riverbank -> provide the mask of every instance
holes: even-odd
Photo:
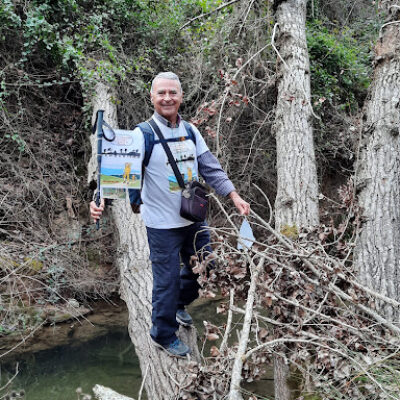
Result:
[[[94,302],[85,307],[79,306],[72,308],[71,304],[66,304],[64,308],[59,307],[57,312],[51,312],[53,315],[47,317],[45,320],[29,331],[23,332],[14,332],[10,334],[1,336],[0,343],[0,362],[3,363],[22,358],[38,352],[60,346],[78,346],[84,343],[107,334],[111,329],[124,328],[128,327],[128,312],[125,304],[121,299],[116,299],[111,302],[101,301]]]

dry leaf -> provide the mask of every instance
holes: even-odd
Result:
[[[208,333],[206,336],[207,340],[211,341],[215,341],[215,340],[219,339],[219,335],[215,333]]]
[[[212,346],[210,349],[210,355],[213,357],[217,357],[221,354],[216,346]]]

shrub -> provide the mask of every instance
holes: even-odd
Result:
[[[371,71],[370,63],[369,46],[367,49],[364,42],[361,44],[354,38],[352,30],[348,28],[340,32],[331,32],[318,20],[307,24],[307,42],[309,51],[311,70],[311,87],[313,95],[327,100],[333,105],[339,106],[348,111],[355,109],[363,100],[370,82],[369,76]]]

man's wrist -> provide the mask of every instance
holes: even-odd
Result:
[[[230,200],[231,199],[233,200],[236,199],[240,197],[238,193],[235,190],[229,193]]]

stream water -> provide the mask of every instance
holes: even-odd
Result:
[[[75,347],[60,346],[54,349],[40,352],[32,355],[20,363],[19,368],[20,372],[12,384],[12,389],[18,391],[24,389],[26,400],[77,400],[76,388],[80,387],[84,393],[92,394],[91,390],[95,384],[102,384],[128,396],[137,397],[141,381],[141,374],[138,360],[126,329],[123,331],[111,331],[107,335]],[[13,372],[14,362],[2,368],[3,380]]]
[[[106,335],[78,346],[64,346],[32,354],[19,363],[19,372],[9,388],[17,392],[24,390],[25,394],[24,400],[74,400],[79,399],[75,389],[81,388],[83,393],[93,394],[91,390],[96,383],[111,388],[124,395],[137,398],[142,379],[138,360],[126,328],[117,330],[112,330]],[[189,310],[195,319],[195,323],[200,333],[204,331],[203,320],[211,320],[214,324],[223,323],[225,317],[216,315],[215,310],[216,304],[201,301],[192,306]],[[248,388],[255,392],[271,398],[272,392],[272,380],[267,378]],[[0,387],[14,374],[15,362],[1,366]]]

